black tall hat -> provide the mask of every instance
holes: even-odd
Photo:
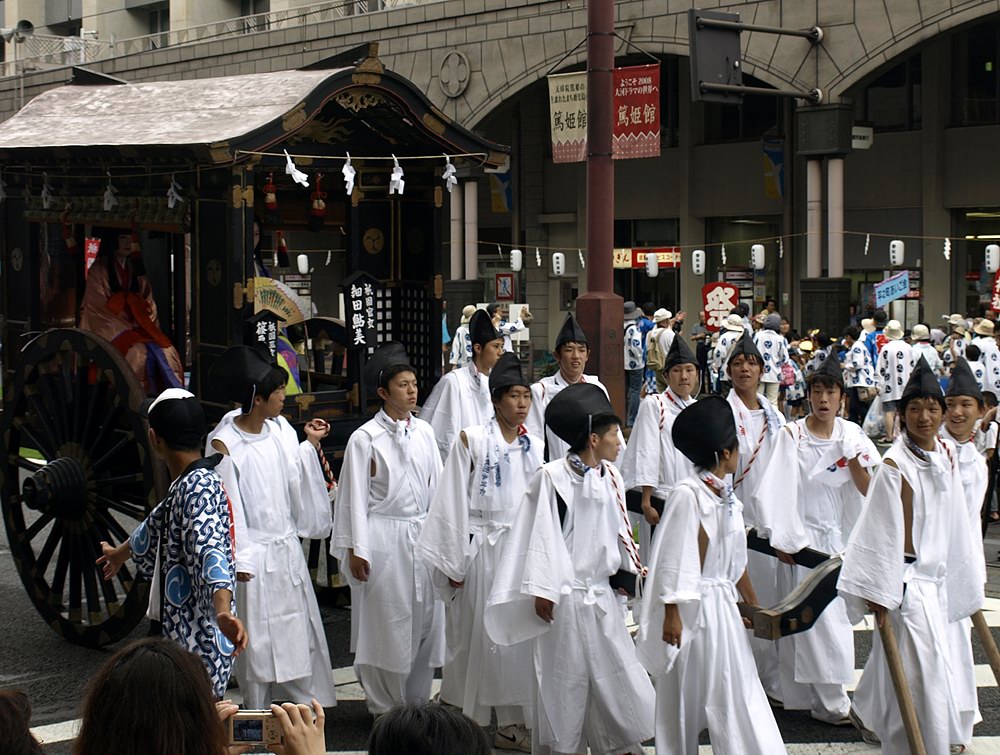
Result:
[[[844,380],[842,368],[839,359],[837,349],[832,348],[826,358],[822,363],[809,377],[808,382],[811,384],[816,377],[823,375],[830,377],[842,388],[844,387]]]
[[[905,402],[913,398],[934,397],[942,397],[942,392],[938,380],[929,366],[924,356],[921,355],[913,370],[901,396],[900,401]]]
[[[254,347],[239,345],[230,348],[221,354],[209,370],[209,379],[218,392],[232,400],[240,403],[245,411],[249,411],[251,405],[256,394],[256,389],[277,366],[275,362],[268,360],[260,350]]]
[[[477,310],[470,320],[469,325],[470,340],[473,345],[484,345],[500,338],[500,334],[494,326],[490,317],[485,310]]]
[[[387,369],[398,366],[409,366],[409,358],[404,345],[397,341],[389,341],[380,345],[368,359],[364,367],[363,376],[366,388],[373,393],[381,386],[381,376]]]
[[[709,395],[699,400],[681,411],[674,421],[671,433],[674,445],[679,450],[692,462],[702,462],[721,449],[732,448],[737,439],[735,422],[731,406],[725,399],[717,395]]]
[[[571,342],[580,343],[589,346],[587,336],[572,313],[568,313],[564,322],[557,335],[555,343],[555,350],[557,350],[563,345]]]
[[[577,383],[562,389],[549,403],[545,410],[545,424],[562,440],[572,446],[591,429],[593,418],[602,415],[615,415],[614,410],[607,396],[601,388],[596,385],[588,383]]]
[[[727,364],[732,361],[735,357],[742,354],[755,357],[762,366],[763,358],[749,334],[744,330],[743,335],[735,343],[730,350],[727,359]]]
[[[664,372],[668,372],[673,367],[685,364],[690,364],[698,366],[698,362],[691,350],[684,340],[679,334],[675,334],[674,338],[664,360]]]
[[[511,386],[519,386],[530,387],[529,383],[523,376],[520,360],[513,352],[505,352],[500,358],[491,371],[489,377],[489,389],[491,394],[503,388]]]
[[[954,366],[945,395],[949,397],[965,396],[975,398],[982,404],[984,398],[979,384],[967,361],[964,357],[959,357]]]

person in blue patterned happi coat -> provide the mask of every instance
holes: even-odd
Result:
[[[193,394],[173,387],[160,394],[147,409],[151,447],[166,463],[174,480],[166,496],[124,542],[116,547],[102,541],[103,555],[96,561],[103,566],[104,579],[111,580],[131,555],[140,577],[152,581],[148,617],[161,622],[163,635],[203,659],[217,698],[223,698],[232,670],[233,660],[248,644],[247,634],[240,619],[236,617],[233,597],[235,584],[234,547],[228,497],[215,467],[224,459],[221,454],[202,459],[200,450],[207,430],[203,409]]]

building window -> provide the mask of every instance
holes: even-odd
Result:
[[[1000,63],[998,59],[1000,23],[994,21],[975,26],[965,31],[955,35],[953,44],[954,56],[953,66],[956,125],[969,126],[975,125],[994,124],[1000,121],[1000,115],[997,68]]]
[[[919,52],[886,71],[864,87],[861,95],[856,97],[858,120],[872,124],[877,131],[896,131],[915,130],[921,128],[922,90],[921,57]]]
[[[249,33],[266,30],[269,25],[267,17],[254,18],[262,14],[270,13],[270,0],[241,0],[241,16],[244,17],[244,29],[245,33]]]
[[[154,49],[164,47],[169,44],[168,33],[170,29],[169,14],[169,6],[165,5],[157,8],[152,8],[147,11],[148,17],[148,24],[151,45]]]
[[[751,141],[759,139],[765,135],[782,135],[784,99],[775,96],[747,94],[740,105],[709,103],[703,103],[704,139],[705,144],[740,141]],[[743,75],[744,86],[769,87],[766,83],[748,75]]]

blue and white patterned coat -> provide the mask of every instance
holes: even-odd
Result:
[[[913,362],[912,357],[912,350],[909,344],[901,340],[891,340],[879,351],[877,370],[880,393],[884,401],[899,401],[912,371]]]
[[[849,388],[856,387],[875,387],[875,381],[874,368],[871,361],[870,353],[863,341],[858,340],[853,343],[844,360],[843,369],[845,387]]]
[[[170,487],[166,497],[135,530],[130,537],[130,546],[137,571],[143,579],[154,580],[157,556],[165,527],[166,539],[161,568],[164,574],[161,618],[163,635],[201,658],[206,665],[217,699],[224,696],[232,669],[234,647],[216,625],[213,595],[220,590],[235,591],[235,572],[228,497],[215,467],[221,459],[220,455],[193,463]]]
[[[625,321],[624,345],[624,369],[628,371],[644,369],[645,364],[643,353],[643,339],[636,320]]]
[[[760,382],[765,383],[781,383],[781,366],[789,361],[788,343],[785,337],[776,331],[764,328],[757,332],[754,337],[754,342],[763,359],[763,370]]]

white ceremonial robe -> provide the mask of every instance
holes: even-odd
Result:
[[[973,627],[970,617],[948,623],[948,634],[951,653],[950,660],[953,675],[955,700],[959,718],[957,730],[952,732],[951,742],[969,745],[972,740],[974,725],[982,721],[978,700],[971,635]],[[942,425],[941,436],[952,442],[956,449],[963,491],[974,543],[981,538],[981,514],[988,483],[988,466],[985,458],[979,451],[973,441],[959,441]],[[976,563],[980,569],[984,583],[986,579],[985,557]]]
[[[489,389],[489,378],[477,370],[474,362],[470,361],[465,367],[448,372],[441,378],[420,410],[420,419],[431,426],[442,462],[446,458],[461,430],[466,427],[483,424],[493,415],[494,410]]]
[[[408,437],[405,421],[395,422],[382,411],[355,431],[348,440],[339,482],[331,554],[348,566],[350,549],[371,565],[368,582],[359,582],[345,569],[352,596],[351,650],[355,653],[355,670],[367,693],[369,710],[374,714],[386,712],[393,704],[427,702],[433,669],[442,665],[444,650],[443,606],[436,598],[427,566],[416,558],[415,550],[427,512],[439,480],[442,465],[431,428],[421,420],[411,417]]]
[[[762,477],[781,428],[785,423],[784,417],[775,411],[763,395],[758,394],[758,405],[763,408],[751,411],[743,403],[734,389],[727,395],[736,423],[740,454],[737,471],[733,476],[734,493],[744,502],[743,516],[748,526],[757,526],[757,517],[751,502]],[[748,551],[748,569],[755,592],[761,605],[772,606],[778,602],[776,578],[778,561],[773,557],[753,551]],[[762,683],[768,695],[780,700],[780,686],[777,647],[774,642],[750,636],[750,641]]]
[[[675,419],[684,408],[693,404],[693,398],[685,400],[678,396],[668,387],[663,393],[645,397],[642,401],[630,437],[629,443],[622,458],[621,471],[627,490],[649,486],[654,488],[653,495],[665,499],[671,487],[694,472],[694,467],[688,458],[675,448],[672,437],[672,428]],[[639,523],[639,538],[640,556],[645,559],[650,549],[651,528],[643,516]]]
[[[250,581],[237,583],[237,607],[251,639],[247,649],[236,661],[235,671],[248,706],[258,709],[283,696],[308,704],[312,696],[327,708],[337,703],[327,642],[308,567],[298,538],[322,539],[329,535],[332,523],[328,493],[316,450],[306,441],[299,442],[297,433],[283,417],[265,421],[262,433],[254,435],[240,430],[233,422],[242,412],[238,409],[227,413],[208,437],[208,452],[215,453],[212,441],[217,439],[227,447],[229,461],[217,467],[232,503],[236,543],[236,570],[254,575]],[[279,694],[273,685],[283,685],[284,696]]]
[[[955,690],[955,670],[950,668],[947,623],[967,617],[983,606],[984,587],[978,563],[983,546],[972,540],[955,451],[947,441],[938,441],[936,450],[925,463],[906,448],[902,436],[888,449],[882,461],[892,460],[898,468],[883,463],[876,468],[862,514],[849,539],[837,588],[847,601],[850,618],[855,621],[862,619],[866,599],[886,607],[896,635],[905,672],[928,753],[947,753],[959,719]],[[880,737],[884,755],[905,755],[909,749],[879,634],[876,630],[871,651],[852,703],[863,723]],[[916,553],[913,563],[905,562],[902,484],[904,478],[913,492],[912,544]]]
[[[485,616],[487,632],[500,645],[532,641],[536,689],[533,753],[584,753],[588,745],[594,755],[637,751],[654,732],[654,692],[648,676],[636,657],[635,647],[624,622],[621,605],[607,580],[620,569],[635,571],[624,544],[631,541],[631,532],[624,510],[624,484],[616,468],[606,462],[583,477],[571,469],[565,458],[545,464],[533,477],[504,546]],[[536,596],[555,602],[554,621],[548,624],[536,615],[533,602]],[[560,523],[557,494],[566,506],[564,522]]]
[[[880,459],[876,447],[858,425],[837,417],[831,437],[823,440],[809,432],[805,418],[785,426],[779,436],[763,477],[753,497],[758,518],[757,531],[777,549],[791,555],[807,547],[831,555],[840,553],[860,514],[864,498],[854,483],[846,461],[857,456],[862,466],[871,469]],[[855,678],[854,631],[843,600],[837,598],[827,606],[810,630],[777,640],[782,697],[786,709],[809,710],[819,719],[835,722],[846,717],[851,706],[844,687]],[[777,563],[778,600],[787,597],[812,572],[808,568]]]
[[[944,370],[943,363],[939,354],[935,347],[928,342],[924,341],[919,341],[911,344],[911,359],[915,365],[922,356],[927,361],[928,365],[935,376],[942,375]]]
[[[543,438],[546,443],[548,460],[564,459],[569,451],[569,445],[545,427],[544,414],[549,402],[563,389],[569,385],[559,370],[553,375],[540,379],[531,386],[532,402],[525,424],[530,434]],[[596,376],[582,374],[580,382],[597,385],[607,395],[608,391]],[[619,442],[621,447],[616,466],[620,466],[626,446],[623,435],[619,429]]]
[[[879,353],[876,371],[879,390],[883,401],[899,401],[912,371],[912,351],[910,345],[900,339],[886,342]]]
[[[530,706],[533,700],[531,646],[526,643],[509,647],[497,645],[485,633],[483,617],[503,546],[529,482],[542,463],[543,443],[539,437],[528,435],[527,450],[519,439],[507,445],[494,418],[485,425],[465,428],[468,446],[458,440],[448,457],[417,546],[418,556],[434,570],[433,576],[446,608],[447,655],[442,672],[441,701],[461,707],[464,713],[486,727],[491,721],[491,706]],[[494,452],[494,441],[510,460],[500,464],[500,486],[495,485],[495,470],[485,469],[487,454]],[[452,588],[447,580],[464,583],[461,588]]]
[[[746,569],[747,550],[741,503],[734,496],[731,503],[714,495],[695,474],[679,482],[671,492],[657,531],[643,598],[637,646],[637,656],[656,681],[656,755],[696,755],[700,731],[708,727],[713,751],[719,755],[775,755],[786,751],[758,676],[748,639],[737,605],[739,596],[736,585]],[[683,630],[680,648],[665,643],[662,638],[666,603],[679,606]],[[699,530],[705,531],[708,541],[703,564],[699,555]]]

